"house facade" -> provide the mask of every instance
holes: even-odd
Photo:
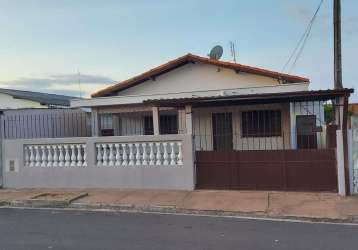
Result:
[[[309,91],[309,79],[248,66],[187,54],[134,77],[94,93],[90,99],[72,100],[71,107],[92,108],[92,137],[74,140],[67,144],[63,141],[53,144],[45,140],[35,144],[29,141],[10,141],[9,148],[23,148],[23,160],[18,161],[18,169],[48,171],[45,185],[96,186],[184,189],[238,189],[316,191],[338,191],[345,195],[348,184],[345,153],[345,130],[347,126],[346,103],[352,89]],[[24,182],[29,186],[34,186],[34,181],[12,173],[9,184],[15,186]],[[325,107],[334,107],[335,117],[330,123],[326,122]],[[72,175],[67,181],[61,176],[62,166],[67,166]],[[56,171],[55,176],[50,175],[51,171]]]

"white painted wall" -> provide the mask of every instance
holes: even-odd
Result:
[[[30,101],[32,100],[18,99],[14,98],[10,95],[2,93],[0,93],[0,109],[15,109],[34,108],[49,108],[45,105],[42,105],[38,102]]]
[[[219,68],[216,66],[200,63],[188,64],[163,75],[156,77],[155,81],[149,80],[143,83],[118,93],[118,95],[145,95],[160,94],[184,92],[215,90],[241,88],[261,87],[270,86],[275,86],[279,85],[278,80],[268,77],[245,73],[237,73],[233,70],[224,68]]]

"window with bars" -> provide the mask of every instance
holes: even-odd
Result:
[[[169,114],[167,115],[160,115],[160,124],[159,126],[160,134],[177,134],[178,132],[178,116],[176,115]]]
[[[144,116],[144,135],[152,135],[154,134],[153,123],[153,117],[151,116]]]
[[[242,122],[242,137],[268,137],[281,136],[282,131],[281,130],[281,110],[256,110],[254,111],[246,111],[242,112],[241,118]]]

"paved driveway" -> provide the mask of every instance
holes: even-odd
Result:
[[[356,250],[358,246],[358,226],[350,225],[341,225],[283,222],[200,216],[127,213],[103,212],[91,212],[56,210],[10,209],[1,208],[0,213],[0,249],[8,250],[74,249],[78,250],[85,249],[142,249],[165,250],[176,249],[180,250],[187,249],[195,250],[226,249],[260,250],[281,249],[300,250],[298,249],[329,250],[337,249]]]

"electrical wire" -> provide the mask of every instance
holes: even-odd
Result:
[[[303,33],[298,42],[296,46],[292,52],[289,58],[286,62],[282,69],[282,72],[285,72],[295,55],[295,58],[288,72],[291,72],[294,67],[302,54],[303,51],[311,32],[313,25],[324,1],[325,0],[321,0],[313,16],[307,26],[304,33]]]

